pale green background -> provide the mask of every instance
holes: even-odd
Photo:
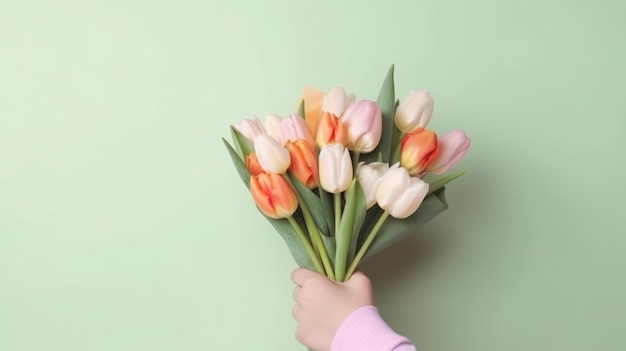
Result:
[[[625,121],[626,4],[622,1],[230,1],[60,1],[0,1],[0,350],[302,350],[293,337],[290,272],[295,266],[280,238],[256,210],[230,162],[220,139],[241,118],[273,112],[286,115],[294,108],[302,87],[309,84],[325,89],[341,84],[361,98],[375,98],[389,64],[396,63],[397,93],[402,98],[413,88],[429,88],[437,103],[431,127],[441,132],[462,127],[474,139],[472,148],[462,166],[468,173],[449,187],[450,209],[428,225],[420,235],[402,242],[365,265],[374,282],[381,313],[393,328],[411,338],[423,351],[620,350],[626,349],[626,238],[624,141]]]

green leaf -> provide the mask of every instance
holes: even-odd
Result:
[[[294,186],[295,190],[303,201],[309,210],[314,221],[319,231],[324,235],[328,235],[329,232],[328,223],[325,217],[326,213],[324,209],[320,198],[314,193],[310,190],[301,182],[289,171],[288,175],[291,181]]]
[[[348,196],[344,208],[339,228],[339,233],[336,233],[336,244],[335,273],[337,281],[343,281],[345,277],[348,260],[348,256],[351,250],[353,239],[356,243],[361,226],[365,217],[366,205],[365,194],[355,177],[348,191]]]
[[[429,190],[428,194],[434,193],[436,191],[442,188],[447,184],[463,175],[466,171],[460,171],[456,172],[440,178],[434,181],[430,182],[429,183]]]
[[[415,232],[422,226],[431,220],[449,207],[445,198],[445,187],[439,189],[427,196],[416,212],[410,217],[403,219],[397,219],[389,217],[382,227],[366,254],[364,258],[371,256],[399,240]]]
[[[401,145],[398,144],[392,156],[389,164],[392,165],[396,163],[400,162],[401,154]]]
[[[263,215],[269,221],[285,242],[292,256],[299,267],[306,268],[315,271],[315,265],[309,256],[305,247],[292,226],[286,219],[274,219]]]
[[[223,137],[222,139],[230,155],[237,172],[245,185],[249,188],[250,180],[250,173],[246,166],[241,157],[233,148]]]
[[[230,127],[233,140],[233,142],[240,155],[243,160],[251,153],[254,152],[254,147],[252,143],[242,134],[233,126]]]
[[[334,267],[335,263],[336,248],[336,244],[335,237],[328,236],[322,235],[321,237],[325,247],[328,254],[328,256],[332,266]]]
[[[326,233],[321,233],[331,237],[335,237],[334,228],[334,217],[332,199],[332,195],[324,190],[320,185],[318,188],[319,197],[321,201],[323,213],[323,216],[326,220],[329,231]],[[334,255],[332,257],[334,260]]]
[[[304,99],[303,99],[300,104],[297,113],[300,118],[305,119],[305,103]]]
[[[376,102],[382,113],[382,134],[380,143],[372,153],[367,154],[364,158],[368,162],[374,161],[376,156],[381,153],[383,158],[383,162],[389,162],[392,150],[392,138],[394,126],[395,102],[394,73],[394,64],[389,69],[380,91]]]
[[[315,270],[315,266],[310,258],[304,245],[291,225],[286,219],[275,219],[265,216],[259,209],[259,212],[269,221],[285,242],[293,258],[300,267],[307,268],[311,270]],[[237,172],[248,189],[250,185],[250,174],[241,158],[229,143],[223,138],[222,139],[229,153],[237,171]]]
[[[365,194],[362,188],[357,181],[357,186],[355,190],[356,195],[355,202],[355,216],[350,246],[347,262],[347,267],[351,264],[354,258],[357,251],[357,246],[361,231],[367,215],[367,202]]]

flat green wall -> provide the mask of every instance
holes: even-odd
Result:
[[[290,114],[304,84],[326,89],[341,84],[361,98],[375,98],[388,66],[395,63],[398,96],[403,97],[413,88],[429,88],[436,105],[431,127],[440,132],[462,127],[473,139],[473,147],[461,166],[468,173],[448,188],[449,209],[417,234],[367,262],[365,270],[373,279],[381,313],[396,330],[410,337],[422,351],[626,350],[626,265],[625,160],[626,4],[622,1],[162,1],[58,1],[0,1],[0,351],[60,350],[301,350],[294,338],[290,274],[294,264],[280,238],[260,215],[237,177],[219,137],[229,137],[228,126],[252,115]]]

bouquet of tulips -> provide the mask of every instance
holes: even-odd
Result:
[[[394,67],[390,67],[376,101],[364,100],[355,101],[354,95],[348,95],[342,87],[336,87],[326,93],[311,87],[305,87],[296,113],[284,118],[270,114],[263,123],[256,118],[246,119],[231,128],[234,146],[223,139],[240,177],[248,188],[259,210],[270,222],[285,241],[297,264],[340,282],[349,279],[363,259],[381,250],[427,222],[447,208],[444,185],[460,176],[462,172],[447,174],[464,156],[470,145],[470,139],[459,129],[440,136],[426,128],[433,111],[434,101],[427,91],[414,90],[402,101],[395,100]]]

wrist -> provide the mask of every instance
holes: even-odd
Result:
[[[340,326],[332,340],[331,351],[352,351],[356,350],[365,351],[392,350],[401,344],[410,345],[408,339],[394,332],[384,321],[381,317],[376,307],[371,305],[359,308],[347,317]]]

